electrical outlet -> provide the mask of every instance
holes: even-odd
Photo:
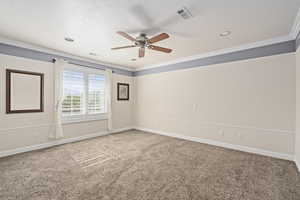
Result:
[[[198,106],[195,102],[193,105],[193,111],[196,112],[198,108]]]

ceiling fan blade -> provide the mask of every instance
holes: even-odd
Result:
[[[117,32],[117,33],[122,36],[129,40],[133,41],[134,42],[137,40],[128,34],[124,32],[120,31]]]
[[[140,48],[139,49],[139,57],[141,58],[145,56],[145,49],[146,48],[142,47]]]
[[[119,47],[111,48],[111,50],[115,50],[128,48],[137,47],[134,45],[128,45],[130,46],[125,46]]]
[[[162,47],[151,45],[149,45],[149,49],[163,52],[167,53],[171,53],[172,51],[172,49]]]
[[[159,41],[169,38],[169,35],[166,33],[162,33],[158,35],[153,37],[152,38],[147,40],[149,44],[152,44]]]

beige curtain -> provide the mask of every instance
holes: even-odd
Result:
[[[61,114],[62,108],[62,100],[63,96],[62,85],[62,74],[64,65],[65,65],[68,63],[62,59],[57,59],[54,63],[54,110],[54,119],[52,131],[50,133],[49,137],[54,139],[58,139],[64,137],[62,126]]]
[[[105,87],[105,92],[106,100],[107,112],[108,122],[107,127],[110,132],[113,128],[112,119],[112,70],[110,69],[106,69],[105,72],[105,78],[106,82]]]

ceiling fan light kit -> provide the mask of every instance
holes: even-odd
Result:
[[[170,37],[169,36],[167,33],[162,33],[153,37],[149,39],[146,34],[142,33],[136,38],[135,38],[124,32],[120,31],[118,31],[117,34],[118,34],[134,43],[134,45],[130,45],[126,46],[112,48],[112,50],[115,50],[128,48],[139,47],[139,58],[141,58],[145,56],[145,49],[148,48],[148,49],[162,52],[167,53],[171,53],[172,51],[172,49],[161,47],[153,45],[152,44],[166,39]]]

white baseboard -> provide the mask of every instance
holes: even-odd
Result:
[[[28,152],[35,150],[37,150],[51,147],[64,144],[80,141],[97,137],[102,136],[103,136],[115,133],[126,131],[133,129],[134,128],[122,128],[120,129],[114,129],[116,130],[102,132],[90,134],[72,138],[64,138],[41,144],[34,145],[30,146],[23,147],[11,150],[4,151],[0,152],[0,158],[21,153]]]
[[[108,134],[118,133],[126,131],[132,130],[135,128],[131,127],[125,127],[127,128],[123,128],[115,129],[109,132]]]
[[[287,160],[294,161],[294,155],[291,155],[282,153],[274,152],[266,150],[249,147],[240,145],[226,143],[212,140],[208,139],[204,139],[196,137],[180,135],[181,134],[172,133],[156,130],[139,127],[134,127],[134,129],[152,133],[167,136],[173,137],[186,140],[212,145],[221,147],[240,151],[257,154],[276,158]]]

